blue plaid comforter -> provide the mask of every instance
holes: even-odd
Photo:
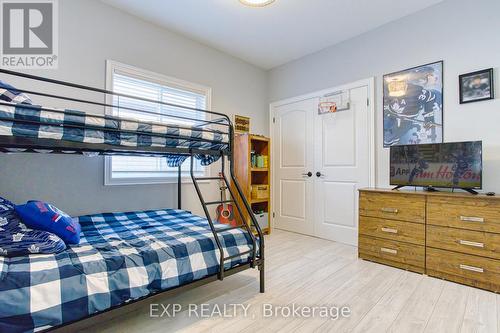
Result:
[[[36,105],[10,103],[12,105],[0,105],[0,135],[7,136],[19,136],[40,139],[50,139],[63,140],[81,143],[91,143],[131,147],[187,148],[221,151],[229,149],[229,135],[219,131],[204,131],[198,127],[181,127],[175,124],[157,123],[147,123],[132,119],[121,119],[104,115],[98,115],[72,110],[65,110],[43,109]],[[208,165],[218,160],[219,156],[199,154],[194,156],[201,161],[202,165]],[[177,166],[185,160],[187,156],[174,155],[167,155],[170,166]],[[199,141],[199,139],[208,140],[210,141]]]
[[[181,210],[163,210],[100,214],[77,217],[82,227],[82,243],[56,255],[32,255],[12,258],[0,257],[0,332],[20,332],[38,330],[69,322],[156,292],[185,284],[218,272],[218,250],[206,219]],[[236,255],[252,249],[251,237],[240,229],[233,229],[219,234],[226,256]],[[248,262],[250,254],[227,260],[226,268]],[[228,226],[219,225],[222,229]]]

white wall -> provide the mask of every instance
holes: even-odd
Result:
[[[92,0],[60,0],[59,4],[60,18],[59,45],[59,70],[32,71],[35,75],[39,75],[105,88],[105,60],[110,59],[166,75],[212,87],[212,109],[227,114],[234,113],[251,116],[252,131],[268,135],[267,76],[266,72],[240,60],[141,20],[100,2]],[[0,195],[19,203],[31,199],[41,199],[52,203],[73,215],[98,212],[176,207],[176,185],[112,186],[103,186],[103,157],[93,158],[34,154],[0,155]],[[191,184],[185,184],[184,189],[184,208],[201,213],[199,203]],[[212,188],[208,184],[202,186],[207,190],[216,195],[215,184]],[[101,101],[103,97],[91,96]],[[93,112],[104,112],[94,108]]]
[[[444,141],[483,140],[484,150],[484,190],[500,192],[500,120],[500,99],[463,105],[459,105],[458,88],[458,75],[472,71],[494,67],[496,72],[497,94],[500,98],[500,34],[500,0],[448,0],[440,4],[386,25],[368,33],[279,67],[270,72],[270,102],[276,101],[369,77],[376,77],[376,178],[378,186],[387,187],[389,183],[388,150],[383,148],[382,131],[382,78],[384,74],[439,60],[444,60]]]

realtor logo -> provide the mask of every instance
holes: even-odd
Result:
[[[57,0],[33,0],[29,1],[11,0],[0,0],[1,14],[2,21],[1,28],[1,67],[15,69],[56,69],[58,61],[58,21]]]

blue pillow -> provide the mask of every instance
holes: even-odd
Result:
[[[78,244],[80,241],[80,236],[81,228],[79,223],[68,215],[54,206],[40,201],[29,201],[23,205],[18,205],[14,208],[25,224],[32,228],[43,230],[53,233],[61,238],[68,244]]]
[[[29,229],[26,225],[22,223],[19,217],[14,210],[14,206],[7,200],[0,198],[0,256],[13,257],[39,253],[40,254],[49,254],[61,252],[66,249],[66,243],[57,236],[47,231]],[[6,209],[6,203],[12,205],[12,209]]]
[[[8,102],[26,104],[32,104],[32,102],[30,98],[25,94],[21,92],[14,87],[4,82],[0,81],[0,100],[3,100]]]

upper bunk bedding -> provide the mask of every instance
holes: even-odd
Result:
[[[194,152],[195,157],[201,161],[202,165],[207,165],[214,162],[223,153],[229,149],[229,135],[221,131],[200,126],[190,126],[179,124],[169,124],[157,122],[144,122],[134,119],[121,118],[113,116],[92,114],[74,110],[59,110],[33,105],[0,101],[0,151],[7,152],[15,152],[24,151],[20,147],[29,147],[25,151],[36,152],[49,152],[72,153],[85,151],[102,153],[107,155],[128,153],[136,155],[160,155],[167,156],[170,166],[177,166],[186,159],[179,158],[179,152],[186,154]]]
[[[9,258],[0,257],[0,332],[22,332],[43,329],[70,322],[150,294],[182,285],[218,273],[219,253],[212,232],[206,219],[181,210],[165,210],[99,214],[83,216],[77,218],[82,227],[81,241],[79,245],[69,246],[66,251],[52,255],[33,255]],[[225,257],[237,256],[226,261],[225,269],[249,262],[251,254],[243,254],[252,249],[252,240],[249,234],[240,229],[232,229],[219,233]],[[216,225],[217,228],[227,228],[227,225]]]

